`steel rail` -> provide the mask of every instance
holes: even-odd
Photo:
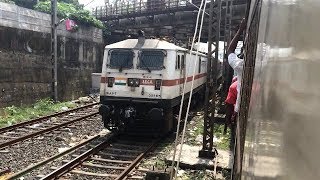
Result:
[[[16,173],[12,175],[7,178],[8,180],[15,179],[16,179],[28,173],[33,170],[38,168],[38,167],[42,166],[67,154],[83,146],[96,139],[100,137],[100,135],[95,135],[97,136],[92,137],[87,140],[76,145],[64,151],[46,159],[40,162],[39,162],[32,166],[24,169],[23,170]]]
[[[74,159],[72,161],[68,161],[67,163],[60,167],[41,179],[42,180],[56,179],[60,177],[69,172],[71,172],[72,173],[74,168],[78,166],[83,164],[86,160],[90,159],[92,155],[96,154],[109,144],[113,144],[111,143],[116,139],[118,134],[114,133],[115,134],[111,134],[109,138],[103,142],[99,143],[98,145],[87,151],[78,156]],[[138,155],[136,157],[130,164],[128,167],[122,167],[125,168],[119,175],[112,175],[116,177],[116,180],[125,179],[130,172],[141,162],[147,153],[148,153],[159,143],[160,139],[154,141],[144,150]],[[102,166],[106,168],[114,169],[112,166]]]
[[[98,152],[104,147],[112,141],[117,135],[116,133],[112,134],[111,134],[109,138],[103,142],[99,143],[98,145],[91,149],[83,153],[79,156],[71,161],[62,166],[41,179],[42,180],[56,179],[60,177],[74,168],[79,165],[84,161],[88,159],[93,155]]]
[[[13,144],[30,138],[41,134],[49,132],[54,130],[68,125],[87,118],[98,114],[98,112],[94,112],[84,116],[74,119],[64,123],[62,123],[58,125],[47,128],[33,133],[20,137],[17,138],[10,141],[5,142],[0,144],[0,149]]]
[[[0,133],[1,133],[15,129],[19,127],[25,126],[26,125],[33,124],[46,119],[53,117],[58,116],[69,113],[80,110],[87,108],[91,106],[97,105],[99,103],[97,102],[98,103],[93,103],[79,107],[65,111],[60,112],[45,116],[41,117],[28,121],[23,122],[13,125],[2,128],[0,128]]]
[[[125,178],[132,170],[134,168],[143,160],[144,156],[148,153],[159,143],[160,139],[159,139],[155,141],[142,153],[125,169],[116,179],[117,180],[121,180]]]

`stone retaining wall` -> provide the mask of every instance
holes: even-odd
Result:
[[[50,15],[10,4],[0,2],[0,107],[12,105],[30,104],[39,99],[52,96],[51,84],[52,80],[52,67],[50,51],[50,31]],[[78,31],[73,33],[65,30],[64,22],[58,26],[58,95],[60,100],[69,100],[77,98],[90,92],[91,84],[91,73],[96,72],[101,72],[101,68],[103,55],[103,39],[101,30],[93,27],[80,27]]]

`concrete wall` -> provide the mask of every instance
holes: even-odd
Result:
[[[12,105],[30,104],[37,100],[42,98],[51,97],[52,67],[50,51],[51,42],[50,41],[50,15],[13,5],[0,2],[0,107]],[[65,100],[74,99],[85,94],[89,93],[91,86],[91,73],[101,71],[101,67],[103,55],[103,42],[102,31],[96,28],[90,27],[81,27],[77,32],[72,33],[65,30],[64,22],[58,26],[58,93],[60,100]]]

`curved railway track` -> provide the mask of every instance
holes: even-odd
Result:
[[[142,174],[148,170],[137,169],[135,168],[143,159],[148,152],[152,151],[154,147],[158,144],[161,138],[156,139],[141,137],[134,137],[125,135],[121,135],[116,133],[108,134],[108,137],[101,137],[98,135],[87,140],[63,152],[38,163],[12,175],[7,179],[16,179],[42,166],[53,162],[64,156],[72,157],[72,159],[66,160],[61,160],[61,167],[51,167],[51,172],[46,175],[38,175],[37,177],[43,180],[63,178],[77,179],[77,176],[81,177],[86,176],[91,179],[114,179],[118,180],[123,179],[143,179]],[[93,141],[95,141],[96,145],[91,145]]]
[[[97,110],[94,110],[91,108],[99,103],[92,103],[87,105],[69,110],[42,117],[16,124],[11,126],[5,127],[0,129],[0,149],[24,140],[46,133],[53,131],[60,128],[65,127],[71,124],[98,114]],[[53,120],[51,119],[57,117]]]

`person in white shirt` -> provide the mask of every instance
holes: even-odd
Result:
[[[237,46],[238,42],[240,38],[241,33],[243,32],[246,27],[246,21],[247,20],[243,19],[236,34],[235,35],[230,44],[227,51],[229,65],[233,68],[234,72],[237,76],[238,81],[237,90],[237,98],[235,107],[234,111],[237,112],[239,112],[240,102],[240,95],[242,75],[243,65],[243,48],[241,49],[241,53],[239,56],[239,57],[235,54],[235,50]]]

